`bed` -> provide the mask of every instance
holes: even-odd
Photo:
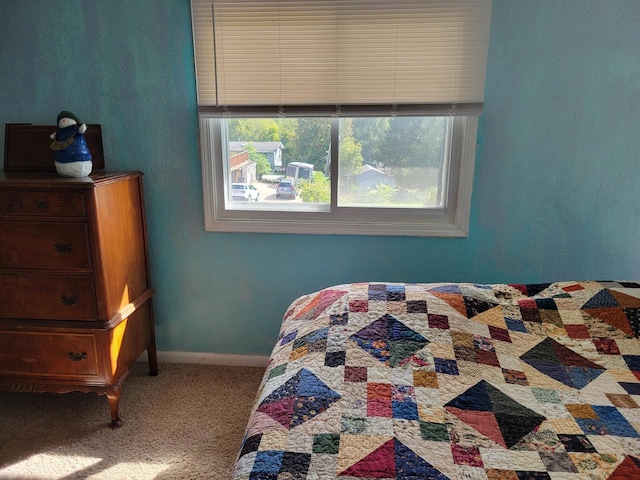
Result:
[[[288,309],[253,406],[232,475],[232,480],[331,479],[640,479],[640,282],[571,281],[546,284],[396,283],[357,283],[334,286],[296,299]]]

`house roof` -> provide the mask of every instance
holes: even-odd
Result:
[[[284,145],[280,142],[258,142],[236,141],[229,142],[229,147],[230,151],[239,151],[244,150],[247,145],[252,144],[256,151],[260,153],[265,152],[272,152],[276,151],[280,149],[284,149]]]
[[[366,164],[361,167],[360,173],[355,176],[355,179],[358,184],[364,184],[365,182],[369,183],[373,181],[379,184],[395,185],[395,181],[392,177],[380,170],[370,165]]]
[[[380,170],[368,164],[363,164],[365,165],[362,165],[361,169],[358,175],[362,175],[371,172],[374,174],[376,174],[384,176],[389,176]]]

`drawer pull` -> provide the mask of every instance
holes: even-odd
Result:
[[[76,295],[68,297],[65,295],[61,295],[61,300],[63,304],[68,306],[72,306],[76,305],[79,301],[78,297]]]
[[[45,210],[49,208],[49,202],[47,201],[36,201],[35,204],[37,210],[41,211]]]
[[[72,244],[55,244],[54,247],[57,252],[63,254],[68,254],[72,252]]]
[[[87,355],[86,352],[69,352],[69,358],[73,361],[80,361],[84,359],[86,359]]]

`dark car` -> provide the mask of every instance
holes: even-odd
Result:
[[[276,194],[276,198],[284,197],[296,199],[295,198],[297,194],[297,189],[293,181],[289,180],[281,180],[277,187]]]

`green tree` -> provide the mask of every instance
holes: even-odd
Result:
[[[384,160],[384,164],[388,166],[401,167],[415,166],[420,164],[421,153],[420,142],[416,142],[416,134],[419,130],[422,119],[418,117],[397,117],[392,119],[383,141],[379,145],[381,156]]]
[[[270,163],[268,159],[265,155],[258,153],[252,143],[250,143],[245,147],[249,152],[249,159],[257,163],[257,166],[256,166],[258,178],[262,178],[262,175],[271,174],[272,172]]]
[[[446,119],[442,117],[397,117],[390,120],[388,128],[377,147],[386,166],[403,167],[430,167],[440,165],[442,157],[442,148],[446,124]]]
[[[314,171],[311,181],[300,183],[300,196],[303,202],[312,203],[330,203],[330,181],[328,177],[321,172],[317,171]]]
[[[380,156],[380,160],[385,167],[393,168],[393,176],[399,189],[419,189],[423,190],[427,187],[435,186],[433,182],[441,183],[441,171],[443,163],[443,147],[445,138],[447,121],[445,117],[398,117],[390,119],[388,130],[380,138],[377,150]]]
[[[247,142],[264,141],[281,141],[282,132],[277,119],[230,119],[228,122],[228,137],[229,141],[243,141]]]
[[[316,171],[325,172],[327,154],[330,147],[331,127],[330,120],[325,118],[296,118],[296,125],[295,136],[289,139],[289,143],[283,143],[285,147],[283,154],[284,163],[287,164],[294,161],[303,162],[313,164]]]
[[[351,179],[359,173],[363,165],[362,146],[355,141],[353,134],[353,120],[349,118],[341,119],[340,130],[339,163],[340,178],[343,183],[349,186]]]
[[[381,156],[380,151],[380,147],[386,134],[389,129],[391,119],[387,117],[373,118],[366,117],[362,118],[353,118],[353,132],[354,140],[362,146],[362,150],[363,162],[375,166],[380,165],[384,160]]]
[[[398,193],[398,189],[394,187],[387,185],[382,184],[378,184],[372,189],[367,191],[366,194],[367,197],[370,202],[375,205],[392,205],[395,198]]]

